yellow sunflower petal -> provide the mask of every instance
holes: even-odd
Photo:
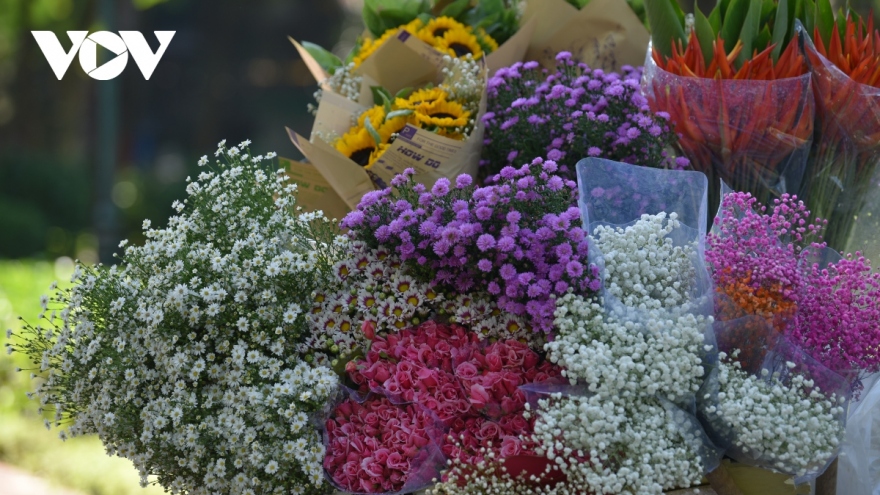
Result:
[[[378,128],[384,120],[386,115],[384,107],[381,105],[376,105],[362,113],[358,118],[358,127],[364,127],[367,117],[369,117],[371,123],[374,127]]]
[[[408,98],[397,98],[395,101],[395,105],[400,108],[412,109],[415,110],[418,105],[425,103],[431,103],[442,100],[446,100],[448,96],[447,92],[442,89],[434,87],[436,88],[424,89],[415,90]]]
[[[361,166],[366,166],[372,163],[373,155],[379,148],[368,131],[363,128],[354,128],[334,143],[334,147],[342,154]]]
[[[425,127],[463,127],[467,125],[470,116],[470,112],[464,109],[460,103],[453,101],[446,101],[444,100],[431,103],[424,103],[419,105],[416,110],[415,115],[416,119]]]
[[[424,27],[420,29],[420,34],[423,33],[431,38],[441,39],[447,31],[459,29],[468,31],[470,28],[447,16],[443,16],[437,18],[431,19]]]
[[[466,30],[460,29],[447,31],[442,38],[438,41],[436,48],[440,51],[448,54],[452,56],[462,58],[469,54],[476,60],[483,56],[483,51],[476,37]]]
[[[485,51],[490,53],[497,50],[499,46],[495,39],[488,34],[483,28],[478,28],[476,35],[479,42]]]

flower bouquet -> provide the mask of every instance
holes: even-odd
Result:
[[[718,184],[720,178],[736,189],[750,192],[764,203],[783,194],[800,192],[813,133],[814,103],[806,61],[793,41],[795,2],[787,0],[767,3],[756,0],[719,3],[708,17],[696,9],[690,35],[685,35],[685,17],[673,0],[663,0],[646,4],[654,36],[645,65],[645,91],[653,110],[668,112],[680,137],[678,145],[695,169],[706,173],[710,179],[710,207],[715,208],[719,202]]]
[[[485,108],[485,69],[469,57],[462,59],[444,56],[434,65],[428,64],[433,72],[428,81],[440,81],[435,87],[433,82],[424,83],[421,78],[409,81],[409,87],[373,87],[371,98],[375,105],[363,107],[337,95],[327,94],[321,101],[310,141],[287,129],[293,142],[351,208],[355,207],[363,195],[390,182],[393,177],[409,168],[419,171],[418,180],[431,185],[440,177],[454,177],[461,173],[474,173],[478,164],[483,129],[480,118]],[[410,52],[414,42],[412,38],[398,39],[386,43],[381,50]]]
[[[806,43],[806,52],[810,63],[814,92],[816,99],[817,137],[811,157],[806,197],[810,209],[818,215],[830,221],[824,237],[831,247],[841,250],[848,246],[859,217],[864,215],[867,201],[877,179],[875,174],[880,156],[880,68],[877,62],[880,36],[873,26],[873,18],[866,21],[850,12],[834,21],[831,12],[823,10],[826,19],[816,19],[814,28],[806,27],[813,35],[814,44]]]
[[[388,85],[389,81],[375,79],[377,72],[384,78],[410,77],[403,75],[419,69],[406,61],[395,57],[393,52],[381,50],[387,42],[402,36],[411,36],[419,40],[421,47],[418,54],[431,61],[445,55],[456,57],[470,56],[473,60],[484,60],[490,71],[522,60],[535,27],[535,21],[522,22],[522,0],[460,0],[456,1],[428,0],[367,0],[363,8],[363,20],[366,31],[344,60],[315,44],[306,42],[299,43],[289,38],[321,87],[319,93],[331,91],[357,101],[376,83]]]
[[[575,62],[571,53],[562,51],[556,57],[556,72],[551,74],[534,61],[516,64],[498,71],[489,79],[487,111],[483,118],[485,130],[480,172],[483,177],[493,176],[506,166],[544,156],[557,162],[561,177],[576,179],[575,164],[584,157],[600,157],[634,164],[663,168],[682,168],[688,164],[685,158],[672,159],[665,151],[676,140],[666,114],[653,114],[639,88],[641,70],[626,66],[621,74],[593,69],[582,63]]]
[[[110,453],[132,460],[145,487],[151,476],[169,490],[194,494],[290,492],[320,494],[328,490],[323,474],[324,444],[312,421],[337,396],[339,379],[329,365],[335,354],[325,342],[304,346],[310,334],[307,313],[313,291],[332,282],[331,267],[345,254],[347,242],[320,213],[295,213],[295,185],[286,185],[286,173],[265,167],[274,154],[252,156],[246,141],[229,149],[221,142],[214,165],[204,156],[199,163],[207,169],[187,185],[188,199],[173,203],[177,213],[166,228],[151,230],[149,221],[144,222],[145,245],[126,247],[120,265],[108,268],[77,265],[72,287],[45,298],[38,324],[27,323],[10,349],[30,355],[38,363],[41,377],[33,397],[40,402],[40,410],[54,413],[46,422],[61,428],[61,437],[97,434]]]

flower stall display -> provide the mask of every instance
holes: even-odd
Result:
[[[431,185],[439,178],[454,177],[462,173],[475,173],[478,164],[483,128],[480,118],[485,110],[485,93],[486,73],[484,67],[469,57],[461,59],[446,55],[426,63],[429,76],[416,78],[395,87],[372,86],[370,106],[361,106],[337,95],[328,94],[321,99],[310,141],[288,129],[291,140],[326,179],[350,208],[354,208],[366,193],[385,186],[398,174],[411,167],[419,172],[418,181]],[[397,40],[385,44],[383,49],[413,54],[413,39]]]
[[[559,174],[572,180],[576,179],[575,164],[584,157],[598,157],[658,168],[684,168],[688,162],[684,157],[673,159],[666,151],[676,140],[667,114],[651,112],[639,86],[641,70],[626,66],[620,74],[591,68],[583,63],[576,62],[570,52],[561,52],[556,57],[556,73],[550,73],[536,62],[518,63],[498,71],[488,80],[487,111],[483,118],[485,126],[480,176],[487,177],[495,175],[504,167],[543,156],[556,161],[560,168]]]
[[[654,36],[645,65],[645,91],[653,111],[667,111],[680,137],[678,145],[695,169],[708,174],[710,181],[710,205],[714,210],[719,203],[718,183],[721,179],[734,189],[750,192],[765,203],[785,193],[798,194],[801,188],[813,133],[815,104],[807,64],[793,39],[796,2],[788,0],[767,3],[759,0],[720,2],[707,18],[698,8],[688,23],[674,0],[662,0],[646,4]]]
[[[816,100],[817,135],[808,172],[806,198],[809,208],[816,214],[830,221],[824,235],[826,242],[835,249],[843,250],[854,244],[860,244],[858,248],[869,247],[853,238],[857,223],[869,215],[868,204],[877,180],[876,173],[880,155],[880,71],[877,52],[880,34],[873,26],[873,17],[866,21],[850,12],[834,21],[830,11],[823,11],[825,19],[816,19],[814,29],[806,28],[812,35],[814,44],[806,43],[806,52],[811,68],[813,87]],[[867,232],[859,236],[873,244],[873,232]]]
[[[28,354],[39,363],[40,380],[34,397],[63,437],[97,433],[110,453],[132,460],[145,485],[152,475],[168,490],[196,494],[221,493],[326,493],[322,464],[325,450],[320,433],[311,426],[312,415],[321,413],[337,392],[339,377],[328,365],[334,354],[327,345],[303,345],[310,333],[306,312],[313,292],[332,283],[331,268],[345,253],[347,242],[321,214],[294,212],[296,186],[286,184],[284,171],[267,170],[266,163],[274,154],[252,156],[246,141],[235,147],[218,147],[216,164],[203,157],[199,163],[207,169],[187,186],[188,199],[173,203],[177,213],[165,228],[153,229],[145,222],[145,245],[126,247],[120,264],[109,268],[78,265],[73,277],[74,287],[46,298],[38,322],[27,323],[10,349]]]

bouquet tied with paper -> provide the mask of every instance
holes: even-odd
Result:
[[[415,169],[417,182],[432,185],[438,178],[453,178],[463,173],[475,174],[479,161],[483,130],[480,118],[485,111],[485,91],[487,70],[484,64],[470,57],[458,58],[440,54],[407,31],[400,31],[399,35],[388,40],[361,66],[365,79],[371,81],[370,93],[361,95],[357,102],[331,92],[325,92],[320,102],[310,140],[288,129],[290,138],[348,206],[354,209],[365,193],[386,186],[397,175],[409,168]]]

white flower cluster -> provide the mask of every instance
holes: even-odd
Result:
[[[332,91],[353,101],[357,102],[360,95],[363,80],[363,76],[354,73],[355,64],[351,62],[346,65],[337,68],[331,76],[324,80],[319,82],[320,87],[329,87]],[[320,95],[316,93],[315,98],[318,103],[320,102]]]
[[[578,397],[555,394],[549,398],[539,400],[534,436],[543,444],[543,453],[569,477],[568,483],[581,489],[569,493],[583,493],[585,484],[592,493],[635,494],[661,494],[664,490],[697,484],[702,477],[703,469],[690,434],[659,401],[649,399],[615,400],[599,395]],[[580,479],[583,483],[571,483]]]
[[[717,432],[732,440],[737,451],[772,469],[799,476],[822,469],[827,461],[834,456],[844,433],[844,426],[841,419],[843,412],[843,398],[826,397],[812,381],[797,373],[784,383],[763,368],[761,377],[744,372],[739,362],[728,359],[726,353],[718,353],[720,358],[717,377],[718,389],[704,396],[700,408]],[[730,356],[735,360],[740,350],[733,350]],[[788,368],[795,368],[795,363],[787,362]]]
[[[263,162],[274,155],[251,157],[246,142],[227,149],[222,142],[216,154],[222,160],[188,184],[189,199],[173,204],[179,215],[171,218],[166,229],[151,229],[145,220],[146,244],[127,248],[121,267],[76,268],[74,288],[53,298],[64,309],[47,317],[49,329],[27,326],[17,349],[41,364],[47,378],[34,392],[43,407],[55,407],[57,426],[66,425],[68,434],[98,433],[108,451],[132,460],[145,482],[152,474],[171,493],[206,494],[325,493],[322,439],[310,421],[338,391],[337,375],[322,363],[330,357],[325,345],[306,350],[298,345],[309,338],[307,312],[315,292],[334,282],[329,270],[347,249],[347,242],[321,214],[295,213],[295,185],[287,185],[284,171],[265,173]],[[208,165],[207,156],[198,163]]]
[[[418,324],[435,315],[446,319],[450,322],[467,326],[483,338],[515,339],[530,342],[537,337],[520,317],[501,312],[487,294],[444,294],[406,274],[404,264],[387,249],[372,250],[361,242],[354,242],[350,247],[350,256],[334,266],[333,271],[339,281],[340,291],[317,291],[310,316],[314,336],[302,344],[305,350],[321,338],[332,340],[343,356],[360,347],[367,348],[361,328],[368,321],[374,324],[377,331],[395,331]]]
[[[481,108],[481,100],[483,99],[488,75],[482,63],[476,62],[469,54],[462,58],[444,55],[442,73],[445,80],[438,86],[449,94],[448,99],[460,102],[471,115],[468,124],[462,128],[455,130],[468,137],[475,128]]]
[[[660,493],[665,489],[688,486],[699,481],[702,474],[701,462],[686,430],[670,417],[660,398],[676,403],[684,402],[699,390],[703,377],[704,336],[713,319],[692,313],[688,293],[696,273],[687,248],[673,247],[668,238],[680,225],[674,212],[664,226],[666,214],[647,215],[626,229],[598,228],[596,242],[603,250],[609,295],[618,297],[624,305],[569,294],[557,300],[555,339],[545,345],[550,360],[564,367],[563,375],[584,388],[588,397],[557,396],[541,401],[535,432],[547,455],[555,460],[563,470],[585,481],[592,491],[599,493]]]
[[[625,228],[602,226],[597,227],[594,233],[595,242],[602,252],[606,263],[605,280],[607,292],[620,299],[626,307],[645,309],[672,308],[686,303],[695,275],[695,271],[691,259],[694,253],[693,246],[674,246],[670,235],[681,226],[676,213],[671,213],[667,222],[665,211],[655,215],[644,215],[634,224]]]

